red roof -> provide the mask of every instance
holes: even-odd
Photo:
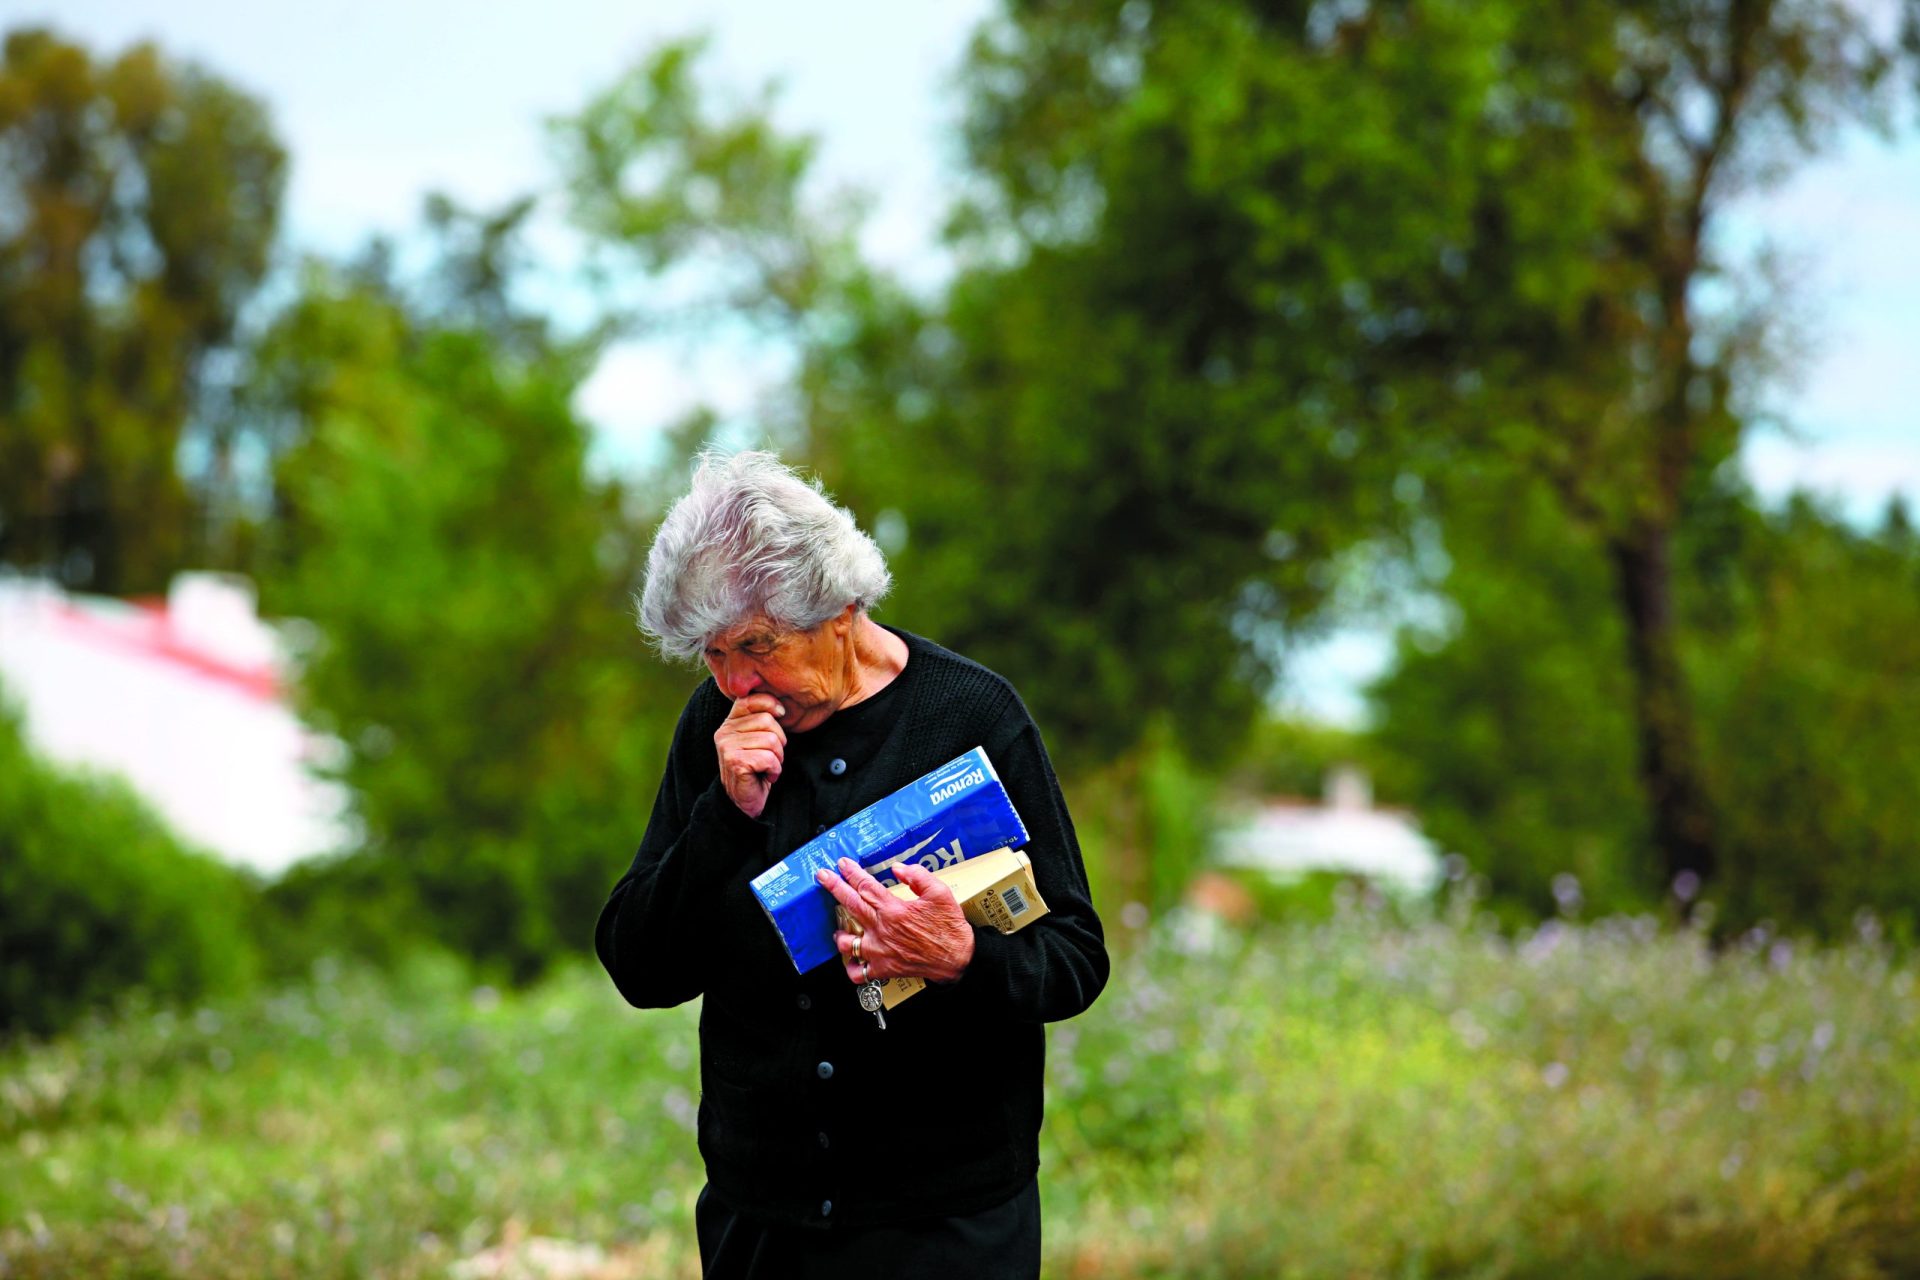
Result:
[[[126,610],[105,611],[81,606],[63,598],[53,604],[53,613],[65,630],[90,642],[172,664],[247,695],[265,701],[277,701],[281,695],[281,680],[271,666],[264,664],[238,664],[196,647],[177,629],[162,602],[153,600],[130,601]]]

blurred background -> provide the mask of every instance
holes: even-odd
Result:
[[[879,613],[1007,674],[1035,711],[1067,788],[1120,966],[1102,1004],[1052,1033],[1046,1161],[1049,1275],[1920,1276],[1920,531],[1920,7],[1911,0],[1315,3],[615,4],[273,6],[17,0],[0,11],[0,1276],[690,1276],[696,1011],[629,1012],[591,961],[592,922],[643,831],[671,727],[699,672],[660,663],[631,619],[650,534],[703,448],[771,447],[815,472],[887,550],[898,585]]]

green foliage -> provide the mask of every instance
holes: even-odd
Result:
[[[1371,691],[1384,786],[1416,811],[1426,834],[1487,878],[1493,906],[1519,920],[1555,914],[1554,877],[1572,874],[1590,912],[1628,910],[1658,900],[1663,885],[1650,859],[1645,803],[1635,771],[1629,676],[1607,568],[1593,538],[1574,528],[1542,488],[1509,474],[1496,483],[1467,486],[1444,501],[1449,567],[1442,587],[1449,611],[1444,630],[1426,624],[1402,629],[1393,668]]]
[[[417,870],[405,856],[370,847],[297,863],[263,887],[259,911],[262,963],[268,975],[276,981],[291,981],[307,975],[317,957],[345,957],[392,971],[431,955],[453,955],[460,936],[459,926],[445,921],[430,929],[423,927],[423,887]]]
[[[1911,639],[1920,628],[1920,550],[1899,521],[1866,535],[1798,498],[1777,514],[1762,512],[1745,493],[1723,489],[1694,500],[1695,520],[1682,534],[1681,584],[1692,604],[1681,620],[1680,644],[1697,701],[1709,787],[1724,830],[1723,877],[1705,891],[1719,908],[1718,929],[1732,931],[1763,921],[1844,937],[1863,908],[1905,934],[1920,926],[1910,797],[1920,792],[1920,759],[1904,708],[1915,705],[1920,660]],[[1376,738],[1387,762],[1383,782],[1417,808],[1429,833],[1487,877],[1495,902],[1525,917],[1555,911],[1554,877],[1572,875],[1588,912],[1621,910],[1656,899],[1666,886],[1647,852],[1647,813],[1637,791],[1625,654],[1599,549],[1540,492],[1512,481],[1448,504],[1450,569],[1443,585],[1455,621],[1442,633],[1424,627],[1403,632],[1396,668],[1375,688]]]
[[[1276,7],[1225,0],[1155,7],[1104,0],[1011,7],[975,44],[968,134],[979,194],[960,222],[983,265],[960,276],[948,305],[959,376],[939,392],[936,436],[965,439],[966,393],[979,397],[987,444],[959,460],[968,475],[1005,455],[1039,484],[1007,494],[1022,516],[1061,517],[1031,548],[1013,595],[1060,664],[1047,670],[1067,723],[1094,733],[1102,705],[1178,706],[1199,744],[1223,738],[1225,694],[1260,670],[1262,631],[1298,620],[1284,602],[1314,604],[1257,563],[1277,530],[1310,566],[1399,514],[1381,494],[1396,475],[1445,483],[1485,459],[1533,476],[1602,546],[1633,681],[1625,690],[1649,832],[1668,869],[1712,874],[1718,841],[1673,627],[1673,540],[1702,477],[1733,456],[1789,336],[1765,265],[1728,254],[1714,229],[1728,200],[1825,143],[1838,123],[1883,121],[1900,47],[1849,4],[1414,3]],[[1100,665],[1103,652],[1162,670],[1129,680]],[[1090,625],[1047,634],[1053,601]],[[1188,683],[1186,662],[1211,654],[1214,678]],[[982,623],[1019,634],[1013,611]],[[1231,605],[1212,627],[1192,610]],[[921,441],[885,421],[882,438]]]
[[[1094,901],[1118,946],[1131,942],[1131,932],[1116,929],[1131,903],[1146,907],[1152,917],[1180,903],[1192,876],[1203,864],[1213,842],[1218,781],[1193,765],[1165,726],[1150,728],[1141,746],[1105,769],[1089,772],[1064,784],[1089,875]]]
[[[956,353],[951,367],[907,394],[893,394],[892,379],[879,379],[880,404],[815,405],[809,426],[831,456],[849,460],[835,482],[857,505],[901,529],[895,611],[1015,680],[1071,767],[1081,771],[1127,755],[1153,725],[1165,726],[1183,751],[1209,765],[1232,756],[1277,673],[1273,628],[1297,623],[1326,596],[1326,556],[1357,534],[1370,499],[1321,465],[1327,453],[1282,386],[1215,385],[1189,362],[1187,337],[1128,320],[1100,291],[1108,265],[1048,258],[1012,272],[969,276],[958,283],[937,331]]]
[[[1240,755],[1223,777],[1223,785],[1232,793],[1247,800],[1269,797],[1313,798],[1323,795],[1330,770],[1341,764],[1360,764],[1373,773],[1377,752],[1370,736],[1358,731],[1269,712],[1255,724]]]
[[[0,235],[0,560],[100,592],[156,591],[203,546],[195,509],[226,501],[236,424],[217,429],[207,414],[208,360],[231,346],[237,315],[264,274],[276,231],[286,160],[260,103],[198,67],[171,62],[145,43],[107,62],[43,29],[9,32],[0,64],[0,203],[9,211]],[[197,414],[194,438],[205,458],[197,494],[190,495],[175,459]]]
[[[1839,121],[1880,119],[1898,50],[1847,5],[1426,3],[1274,8],[1224,0],[1155,8],[1106,0],[1011,6],[977,39],[966,76],[969,183],[952,225],[961,268],[937,297],[914,299],[850,258],[845,223],[804,204],[807,149],[767,130],[763,105],[715,119],[693,87],[693,48],[670,48],[561,128],[577,221],[657,274],[695,261],[723,282],[722,305],[787,325],[801,367],[788,435],[887,542],[897,573],[892,615],[991,664],[1019,683],[1071,775],[1138,770],[1154,725],[1209,766],[1234,757],[1277,675],[1286,637],[1325,604],[1345,548],[1417,533],[1436,511],[1420,494],[1459,490],[1477,467],[1530,478],[1593,539],[1600,571],[1580,589],[1608,602],[1630,680],[1576,681],[1590,647],[1570,636],[1566,668],[1514,672],[1505,705],[1486,708],[1467,732],[1527,734],[1524,716],[1597,716],[1593,736],[1548,762],[1468,753],[1486,769],[1422,791],[1471,796],[1477,818],[1509,778],[1591,776],[1500,802],[1496,833],[1443,813],[1458,842],[1564,861],[1596,905],[1636,902],[1648,878],[1609,853],[1623,838],[1653,844],[1672,873],[1713,870],[1719,841],[1674,629],[1673,541],[1702,478],[1734,454],[1785,335],[1765,270],[1722,254],[1710,232],[1726,199],[1820,145]],[[1527,620],[1503,639],[1531,665],[1556,624],[1522,602]],[[1538,907],[1544,882],[1514,866],[1498,877]],[[1572,807],[1598,836],[1567,842],[1554,823]],[[1621,733],[1639,762],[1621,783]],[[1137,857],[1123,893],[1146,896]],[[1470,607],[1504,608],[1497,590]]]
[[[1911,960],[1870,941],[1806,950],[1760,938],[1720,953],[1641,918],[1548,927],[1512,941],[1471,918],[1396,928],[1351,907],[1318,926],[1218,937],[1170,928],[1118,968],[1106,997],[1087,1014],[1051,1029],[1042,1160],[1048,1274],[1112,1277],[1399,1276],[1429,1280],[1677,1276],[1811,1280],[1893,1280],[1920,1267],[1920,976]],[[0,1057],[0,1251],[19,1280],[59,1276],[443,1276],[463,1260],[475,1271],[539,1237],[603,1251],[594,1274],[635,1278],[697,1275],[691,1207],[702,1180],[694,1139],[696,1009],[634,1013],[590,967],[568,967],[522,994],[471,987],[457,968],[427,965],[388,978],[322,965],[306,985],[181,1016],[143,1011]]]
[[[1920,794],[1920,743],[1910,710],[1920,704],[1920,546],[1896,506],[1880,531],[1862,534],[1803,498],[1762,516],[1736,507],[1695,539],[1696,574],[1706,575],[1723,555],[1735,565],[1704,585],[1687,668],[1701,704],[1711,786],[1722,814],[1727,874],[1712,890],[1733,926],[1766,919],[1844,937],[1864,910],[1910,939],[1920,937],[1920,832],[1914,820],[1914,797]]]
[[[256,102],[143,46],[106,64],[42,31],[9,36],[0,81],[0,202],[20,213],[0,234],[0,556],[103,589],[153,588],[187,555],[195,503],[231,533],[234,444],[249,432],[276,458],[271,522],[245,536],[269,611],[312,619],[305,713],[343,741],[365,847],[288,877],[265,900],[276,973],[332,948],[394,962],[415,945],[453,950],[521,980],[576,948],[637,834],[686,677],[646,659],[626,617],[657,492],[591,478],[572,400],[606,333],[680,318],[790,341],[797,375],[759,427],[818,470],[888,548],[899,581],[887,614],[997,667],[1023,688],[1070,780],[1105,903],[1173,904],[1206,841],[1216,776],[1257,749],[1228,785],[1307,790],[1346,743],[1262,720],[1289,638],[1316,624],[1352,547],[1417,549],[1437,529],[1454,558],[1451,629],[1410,633],[1381,699],[1382,786],[1488,877],[1503,911],[1552,912],[1573,876],[1587,911],[1635,907],[1671,879],[1675,830],[1704,815],[1726,923],[1769,917],[1842,932],[1862,904],[1907,929],[1917,887],[1906,810],[1920,765],[1897,713],[1914,695],[1912,533],[1862,538],[1807,510],[1772,518],[1715,497],[1714,468],[1735,454],[1785,333],[1765,274],[1726,257],[1709,231],[1726,199],[1818,145],[1836,123],[1877,117],[1894,57],[1848,5],[1420,3],[1298,7],[1073,0],[1011,7],[981,34],[967,72],[969,179],[953,219],[956,274],[922,297],[859,260],[857,203],[815,198],[811,142],[778,134],[765,96],[717,111],[696,83],[698,45],[669,45],[554,127],[572,217],[596,245],[609,322],[574,342],[513,302],[531,196],[490,214],[429,203],[439,257],[424,287],[403,288],[379,251],[346,272],[314,271],[256,346],[232,404],[206,374],[267,262],[285,162]],[[695,414],[671,442],[691,449],[715,424]]]
[[[309,720],[349,745],[343,772],[366,836],[361,854],[296,877],[274,900],[319,920],[339,916],[371,888],[375,920],[528,979],[559,955],[584,949],[605,893],[637,839],[687,677],[647,662],[629,617],[643,541],[622,488],[586,475],[587,432],[569,406],[583,366],[577,355],[515,329],[515,340],[414,314],[393,297],[319,273],[262,345],[264,391],[300,423],[301,442],[283,457],[280,480],[286,504],[268,607],[312,621],[319,635],[304,668],[302,695]],[[380,931],[362,924],[339,937],[375,940]]]
[[[256,900],[255,888],[236,872],[180,844],[151,810],[121,781],[64,771],[31,755],[15,713],[0,701],[0,1039],[9,1034],[47,1035],[142,991],[158,1001],[189,1001],[232,992],[249,984],[256,967],[251,917]]]
[[[705,42],[685,41],[664,44],[588,102],[578,115],[553,122],[553,134],[573,219],[601,254],[652,277],[695,263],[723,304],[767,323],[822,324],[859,266],[852,234],[855,210],[811,208],[802,195],[815,146],[811,139],[782,137],[767,120],[772,94],[720,114],[703,97],[694,75]],[[659,311],[643,302],[641,319],[660,320]]]

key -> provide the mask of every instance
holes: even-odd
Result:
[[[858,987],[858,996],[861,1007],[875,1015],[879,1030],[887,1029],[884,1014],[884,1005],[880,981],[871,980]]]

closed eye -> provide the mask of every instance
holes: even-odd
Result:
[[[749,657],[760,658],[769,656],[778,646],[778,642],[770,638],[752,638],[741,642],[734,646],[733,652]],[[716,646],[705,649],[705,655],[709,660],[718,661],[725,659],[727,650]]]

